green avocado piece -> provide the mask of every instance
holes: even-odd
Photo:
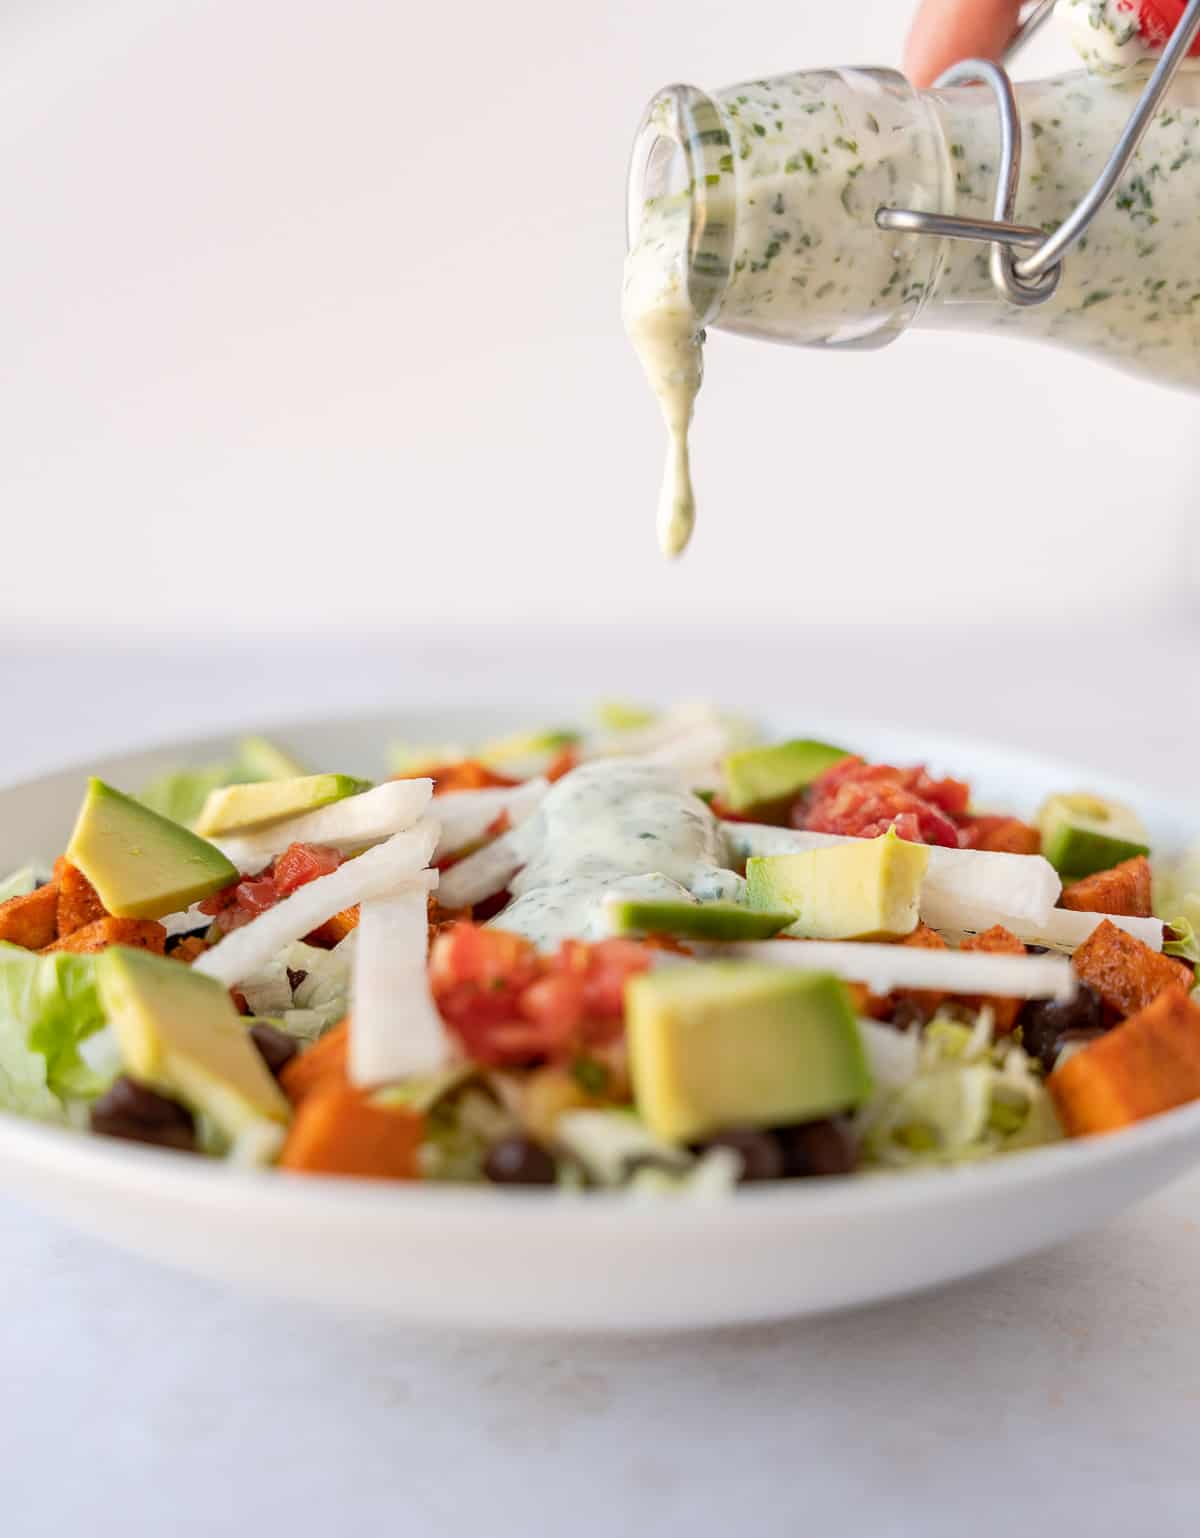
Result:
[[[1063,877],[1079,879],[1110,868],[1124,861],[1150,852],[1146,831],[1136,813],[1128,807],[1094,794],[1080,792],[1050,796],[1038,813],[1043,854]]]
[[[814,740],[797,739],[773,746],[745,749],[728,755],[725,761],[725,800],[733,811],[742,812],[758,806],[765,806],[792,798],[808,787],[821,773],[851,755],[846,750]]]
[[[904,841],[891,830],[879,838],[850,841],[796,854],[751,858],[747,863],[746,901],[750,907],[773,911],[788,910],[794,915],[788,935],[821,940],[896,939],[912,933],[918,924],[920,887],[930,860],[929,847]]]
[[[175,961],[145,952],[115,945],[96,956],[95,973],[101,1004],[114,1030],[124,1067],[133,1078],[180,1100],[190,1108],[206,1114],[232,1139],[264,1121],[287,1123],[290,1106],[258,1052],[227,990],[220,983]]]
[[[263,736],[252,736],[241,741],[238,746],[237,773],[232,779],[254,781],[286,780],[306,776],[307,768],[281,748]]]
[[[636,730],[651,725],[657,719],[656,713],[644,707],[622,700],[609,700],[598,703],[594,713],[599,724],[603,729],[613,732]]]
[[[90,780],[65,857],[91,881],[108,913],[121,917],[154,918],[179,911],[237,881],[236,867],[211,843],[94,777]]]
[[[795,914],[788,910],[776,912],[758,911],[734,902],[693,903],[665,900],[643,900],[615,895],[607,898],[605,906],[611,932],[616,935],[664,934],[705,941],[751,941],[771,938],[793,922]]]
[[[254,829],[312,811],[371,788],[371,782],[339,774],[320,774],[228,786],[210,792],[196,825],[196,831],[209,838]]]
[[[669,1142],[690,1142],[735,1126],[771,1127],[820,1118],[854,1108],[871,1092],[870,1073],[846,985],[830,974],[753,963],[717,962],[661,968],[633,979],[626,987],[626,1025],[636,1106],[649,1131]]]

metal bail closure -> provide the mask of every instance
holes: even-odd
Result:
[[[1001,153],[992,221],[967,219],[912,210],[881,208],[876,212],[877,227],[898,233],[921,233],[990,243],[989,269],[994,286],[1009,303],[1019,307],[1031,307],[1049,300],[1057,290],[1063,273],[1060,261],[1032,280],[1019,276],[1015,249],[1038,250],[1046,241],[1045,230],[1013,223],[1020,182],[1022,155],[1022,132],[1013,85],[1004,68],[981,58],[958,62],[937,79],[936,88],[981,81],[991,87],[1000,117]]]

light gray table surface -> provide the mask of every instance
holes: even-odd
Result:
[[[492,1538],[629,1533],[886,1538],[1030,1534],[1181,1535],[1200,1531],[1200,1330],[1200,1175],[1186,1179],[1101,1232],[953,1289],[832,1318],[674,1339],[588,1341],[431,1336],[244,1295],[128,1257],[7,1200],[0,1201],[0,1528],[13,1538],[70,1534],[477,1534]],[[719,696],[743,705],[783,703],[799,728],[808,707],[970,732],[1080,759],[1183,793],[1197,794],[1199,630],[1182,621],[1131,619],[1085,631],[805,631],[744,636],[582,633],[231,641],[210,645],[137,637],[124,646],[0,635],[1,777],[9,781],[70,760],[184,734],[441,698],[551,702],[558,711],[599,694]]]

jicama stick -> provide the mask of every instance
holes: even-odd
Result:
[[[447,1065],[451,1050],[447,1031],[430,993],[427,969],[428,931],[426,893],[414,887],[396,896],[362,902],[353,977],[353,1007],[350,1032],[349,1077],[359,1086],[385,1085],[413,1076],[435,1074]]]
[[[443,829],[435,856],[440,859],[452,854],[484,837],[488,829],[502,813],[507,814],[510,827],[517,827],[536,810],[549,787],[547,779],[537,777],[517,786],[448,793],[437,797],[435,811]]]
[[[428,810],[432,795],[432,779],[393,780],[313,811],[242,835],[219,840],[217,844],[242,874],[256,874],[293,843],[312,843],[347,853],[374,844],[413,826]]]
[[[897,988],[912,988],[953,994],[1070,1000],[1077,989],[1077,978],[1067,958],[1056,956],[1021,956],[912,947],[893,944],[777,940],[721,947],[719,957],[751,960],[815,971],[831,972],[845,980],[864,983],[875,993],[886,994]]]
[[[511,833],[507,833],[442,873],[438,899],[440,907],[450,910],[467,907],[483,901],[503,890],[526,861]]]

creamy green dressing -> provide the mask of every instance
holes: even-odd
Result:
[[[706,183],[726,186],[734,216],[726,279],[711,325],[748,335],[811,346],[880,345],[913,323],[1050,339],[1166,383],[1200,387],[1200,271],[1196,260],[1200,189],[1200,76],[1192,70],[1178,79],[1118,189],[1081,244],[1068,254],[1059,292],[1045,305],[1020,309],[1002,300],[991,283],[986,246],[883,233],[874,222],[880,206],[913,207],[991,218],[999,156],[999,118],[990,91],[978,87],[915,95],[892,75],[830,70],[750,83],[716,94],[723,139],[706,162]],[[650,203],[626,263],[624,320],[666,417],[672,442],[660,514],[665,546],[675,553],[691,528],[693,513],[685,438],[701,376],[702,331],[688,294],[688,278],[706,257],[703,230],[690,258],[687,195]],[[1015,219],[1052,232],[1089,190],[1128,119],[1143,81],[1077,73],[1018,87],[1025,153]],[[1133,46],[1120,30],[1110,33],[1116,55]],[[1111,3],[1098,11],[1116,26],[1121,8]]]
[[[547,950],[567,938],[599,939],[605,936],[602,900],[612,893],[650,898],[709,901],[737,899],[745,883],[729,867],[730,857],[720,823],[703,801],[686,789],[673,771],[631,760],[608,759],[580,767],[563,778],[547,793],[536,814],[519,828],[512,838],[525,865],[509,886],[515,900],[492,922],[505,930],[525,935]]]

